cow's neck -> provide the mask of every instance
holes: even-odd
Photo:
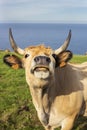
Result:
[[[39,88],[30,87],[30,89],[32,97],[33,102],[37,111],[38,111],[38,109],[42,108],[42,101],[41,103],[42,99],[42,90],[43,89]]]
[[[49,110],[50,110],[48,106],[49,102],[48,95],[48,87],[45,87],[44,89],[36,87],[37,88],[33,87],[30,87],[30,89],[32,97],[33,103],[37,111],[39,117],[42,123],[44,123],[46,126],[48,124],[49,116]]]

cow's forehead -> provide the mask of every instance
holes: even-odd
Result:
[[[26,48],[25,47],[25,52],[29,52],[28,51],[36,55],[42,53],[47,54],[45,55],[49,55],[52,54],[53,50],[49,47],[47,47],[44,45],[38,45],[36,46],[30,46]]]

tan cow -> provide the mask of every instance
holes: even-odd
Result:
[[[10,36],[10,41],[11,45],[15,52],[16,52],[23,55],[23,59],[18,58],[16,55],[5,55],[4,58],[4,62],[10,66],[15,69],[21,68],[25,68],[25,70],[26,80],[29,86],[32,97],[33,103],[36,109],[39,119],[46,130],[53,130],[58,127],[61,126],[61,130],[71,130],[73,126],[76,117],[80,114],[86,115],[87,117],[87,63],[84,63],[79,65],[75,65],[68,63],[67,62],[72,58],[72,54],[70,51],[66,50],[70,41],[71,35],[71,30],[66,40],[62,46],[58,49],[57,50],[53,50],[50,48],[43,45],[27,47],[24,50],[18,47],[12,35],[11,28],[9,32]]]

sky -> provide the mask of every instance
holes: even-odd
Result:
[[[87,0],[0,0],[0,23],[4,22],[7,23],[13,23],[11,22],[18,23],[33,23],[31,22],[38,23],[36,22],[41,23],[87,23]]]

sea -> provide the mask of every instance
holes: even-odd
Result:
[[[68,50],[70,50],[75,54],[79,54],[84,55],[87,51],[87,24],[68,24],[50,23],[0,23],[0,50],[3,50],[8,49],[12,51],[9,41],[9,28],[13,29],[12,30],[13,35],[16,42],[18,46],[19,46],[24,49],[25,48],[28,46],[38,45],[41,44],[46,44],[44,45],[49,46],[54,50],[60,47],[64,42],[68,35],[70,28],[72,32],[72,35],[71,40],[69,45]]]

